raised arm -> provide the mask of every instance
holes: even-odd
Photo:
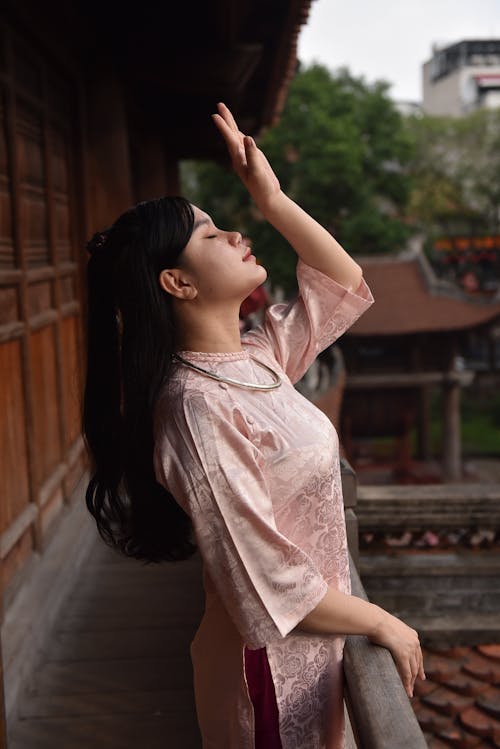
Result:
[[[213,115],[214,121],[225,140],[234,169],[263,215],[286,239],[305,263],[319,270],[350,290],[356,290],[361,282],[362,269],[348,254],[326,229],[317,222],[281,191],[279,182],[263,152],[259,149],[252,138],[243,134],[239,129],[229,109],[224,104],[218,103],[218,114]]]

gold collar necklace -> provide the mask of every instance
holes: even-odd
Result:
[[[264,368],[272,375],[275,381],[270,384],[260,384],[243,382],[230,378],[222,376],[211,370],[206,370],[184,359],[176,353],[174,353],[173,358],[178,360],[183,364],[191,368],[196,371],[201,373],[216,380],[248,389],[263,390],[274,390],[282,384],[282,379],[278,373],[268,366],[256,359],[251,354],[250,357],[255,363]]]

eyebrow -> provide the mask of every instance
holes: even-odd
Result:
[[[207,218],[202,218],[204,219],[199,219],[194,223],[192,232],[194,232],[198,227],[202,225],[206,225],[211,223],[211,219]]]

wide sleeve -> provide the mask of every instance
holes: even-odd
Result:
[[[250,440],[243,425],[243,416],[237,406],[211,396],[209,404],[204,393],[190,394],[170,412],[168,422],[163,422],[155,442],[155,469],[157,480],[167,488],[191,517],[198,545],[205,567],[225,607],[247,645],[252,648],[259,648],[288,634],[316,605],[327,592],[327,583],[317,569],[309,555],[278,531],[259,451]]]
[[[369,308],[374,301],[373,295],[363,277],[356,291],[349,290],[322,272],[308,265],[299,257],[296,272],[299,291],[297,297],[289,302],[271,305],[267,310],[262,324],[245,334],[241,339],[250,350],[254,349],[257,357],[258,348],[276,360],[292,382],[296,383],[305,373],[319,353],[336,340]]]

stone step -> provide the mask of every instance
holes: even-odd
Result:
[[[418,632],[420,640],[423,644],[440,648],[448,648],[453,646],[487,644],[499,643],[500,639],[500,618],[498,613],[486,613],[468,612],[462,610],[459,615],[455,614],[444,614],[429,616],[414,614],[406,616],[403,620]]]
[[[407,553],[400,551],[390,554],[361,554],[361,577],[370,600],[399,617],[419,631],[424,641],[445,647],[451,644],[466,644],[498,642],[500,638],[500,553],[488,551],[452,553],[432,552]]]
[[[356,514],[361,532],[378,531],[415,530],[463,528],[479,527],[497,529],[500,525],[500,484],[491,484],[462,483],[456,484],[422,485],[382,485],[358,486]]]
[[[413,577],[419,575],[438,577],[448,575],[470,577],[483,576],[496,578],[496,588],[500,579],[500,552],[492,550],[475,551],[471,550],[449,551],[441,551],[413,550],[409,551],[392,549],[382,554],[365,552],[360,554],[360,572],[362,579],[374,577]]]

